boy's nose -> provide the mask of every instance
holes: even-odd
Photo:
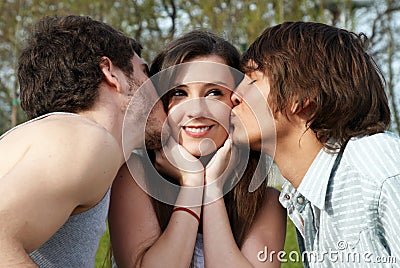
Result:
[[[231,97],[231,101],[234,107],[235,106],[236,106],[240,104],[241,102],[242,104],[242,99],[238,94],[234,93],[232,93]]]

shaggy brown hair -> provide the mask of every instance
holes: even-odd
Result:
[[[390,112],[387,98],[384,88],[384,79],[381,72],[372,58],[367,53],[367,37],[363,34],[358,34],[324,24],[308,22],[286,22],[279,25],[268,28],[255,40],[243,55],[241,61],[242,69],[246,72],[257,70],[264,72],[268,78],[270,83],[269,101],[276,112],[281,112],[285,114],[290,104],[298,102],[302,107],[306,101],[310,101],[315,108],[308,118],[307,127],[313,130],[320,142],[329,147],[327,143],[331,138],[341,144],[352,137],[360,135],[369,135],[381,132],[387,129],[390,123]]]

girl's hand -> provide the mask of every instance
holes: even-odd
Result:
[[[161,173],[176,179],[180,184],[182,186],[203,186],[204,182],[204,168],[200,161],[195,157],[188,152],[185,148],[180,145],[171,137],[166,145],[162,149],[155,152],[156,160],[154,164],[156,169]]]
[[[206,167],[206,184],[212,183],[217,180],[224,181],[228,175],[232,172],[234,167],[237,163],[239,159],[238,158],[238,149],[233,145],[231,140],[228,138],[222,147],[218,149],[218,150]]]
[[[210,161],[206,167],[205,175],[206,191],[205,202],[211,202],[223,196],[223,192],[222,194],[223,187],[227,179],[233,178],[232,174],[235,167],[239,161],[239,152],[236,146],[233,145],[231,140],[228,138],[225,142],[223,146],[218,150],[214,156]]]

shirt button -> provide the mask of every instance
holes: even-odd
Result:
[[[290,200],[290,195],[289,194],[285,194],[284,197],[284,199],[289,200]]]
[[[303,204],[304,202],[304,198],[301,196],[300,195],[297,199],[297,203],[299,204]]]

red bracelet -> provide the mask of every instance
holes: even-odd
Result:
[[[200,222],[200,217],[193,211],[187,208],[183,207],[175,207],[172,212],[179,211],[183,211],[187,212],[193,216],[198,222],[199,224]]]

